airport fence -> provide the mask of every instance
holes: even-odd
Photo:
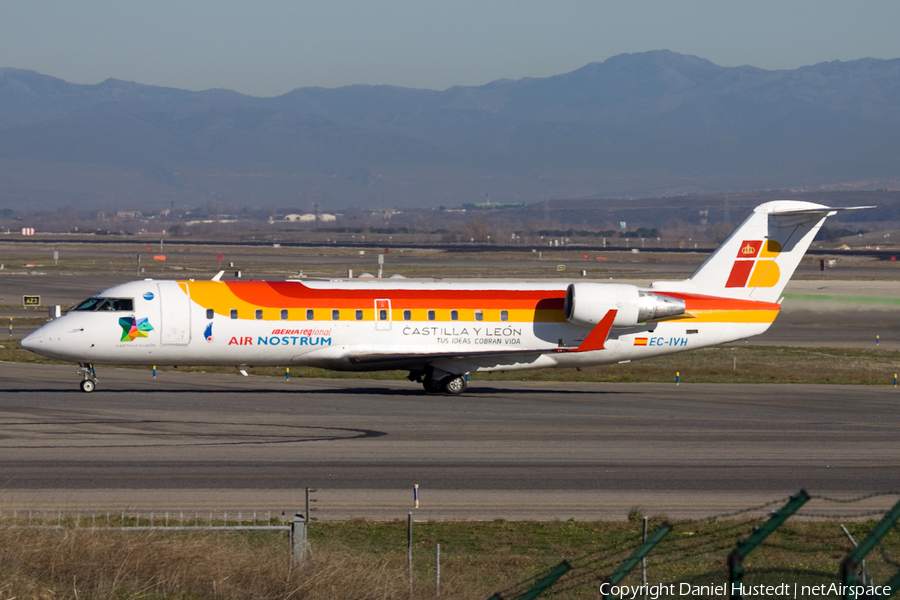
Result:
[[[155,532],[178,536],[179,532],[245,532],[280,535],[289,540],[291,563],[305,573],[321,567],[316,558],[343,552],[375,566],[386,598],[475,598],[497,600],[628,598],[655,600],[662,598],[888,598],[900,587],[900,509],[899,494],[874,494],[848,499],[812,496],[803,491],[793,496],[700,520],[684,521],[642,516],[636,507],[624,522],[600,522],[414,521],[411,511],[405,519],[384,523],[360,520],[311,522],[312,507],[293,516],[263,511],[204,511],[68,513],[60,511],[0,511],[0,529],[23,529]]]
[[[489,600],[530,600],[545,594],[554,598],[656,598],[685,597],[707,599],[774,598],[889,598],[900,588],[900,533],[896,524],[900,516],[900,501],[888,509],[841,511],[840,507],[895,494],[873,494],[851,499],[817,497],[819,508],[811,512],[801,510],[811,498],[804,490],[790,498],[707,519],[708,527],[697,521],[679,524],[659,523],[648,536],[645,522],[643,540],[635,541],[629,554],[618,548],[607,548],[570,559],[492,595]],[[741,519],[746,514],[776,507],[764,522]],[[833,510],[821,509],[832,504]]]
[[[176,532],[192,533],[203,532],[273,532],[286,534],[291,558],[295,565],[301,564],[310,551],[307,532],[310,522],[317,519],[309,515],[318,509],[310,504],[318,501],[311,496],[316,490],[312,488],[305,488],[305,512],[297,511],[292,517],[284,512],[273,514],[271,510],[232,511],[230,516],[228,510],[204,511],[135,511],[73,512],[38,510],[0,510],[0,528],[9,529],[61,530],[66,531],[74,528],[95,529],[110,531],[171,533]]]

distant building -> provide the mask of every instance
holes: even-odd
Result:
[[[286,214],[283,220],[289,222],[313,222],[317,219],[315,214],[310,213],[308,214]],[[318,219],[322,222],[330,222],[336,220],[336,216],[332,214],[320,214]]]
[[[142,215],[139,211],[117,211],[117,218],[140,218]]]

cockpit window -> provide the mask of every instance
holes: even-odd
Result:
[[[129,298],[114,298],[108,299],[107,306],[107,310],[120,311],[134,311],[134,304],[133,299]]]
[[[94,310],[100,304],[106,300],[102,298],[90,298],[77,305],[73,310],[80,311],[90,311]]]
[[[132,298],[106,298],[92,297],[76,306],[74,310],[79,311],[133,311],[135,306]]]

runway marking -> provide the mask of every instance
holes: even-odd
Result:
[[[174,438],[232,438],[227,440],[204,442],[137,443],[77,444],[15,444],[16,438],[0,441],[0,448],[11,449],[110,448],[192,447],[209,446],[264,445],[297,443],[319,441],[335,441],[384,437],[386,432],[354,428],[258,423],[238,423],[203,421],[130,420],[89,420],[71,421],[61,420],[57,421],[0,421],[0,427],[15,427],[19,438],[31,435],[62,437],[80,437],[85,438],[115,436],[144,439],[165,437]],[[231,427],[247,429],[252,428],[274,428],[292,430],[310,430],[309,434],[304,436],[270,433],[192,432],[188,431],[174,432],[143,431],[131,429],[124,431],[43,431],[23,430],[22,428],[47,426],[68,428],[85,425],[92,426],[112,426],[159,425]],[[314,436],[311,430],[321,430],[323,434]],[[331,436],[324,433],[331,432]]]
[[[856,426],[861,427],[900,428],[900,423],[866,422],[838,421],[819,421],[779,418],[776,422],[781,423],[808,425]],[[730,417],[684,417],[668,415],[651,418],[667,420],[668,421],[689,420],[697,422],[713,422],[772,423],[773,419]],[[565,417],[577,418],[614,419],[649,419],[644,415],[631,415],[584,413],[565,413]],[[543,413],[516,413],[515,417],[540,417],[547,416]],[[508,416],[498,412],[480,412],[479,415]],[[555,413],[557,417],[562,416]]]

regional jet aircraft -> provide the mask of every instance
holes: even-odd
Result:
[[[180,281],[144,280],[118,285],[101,292],[24,338],[20,346],[41,355],[80,363],[81,389],[90,393],[98,382],[93,364],[232,365],[246,375],[245,366],[311,366],[348,371],[405,370],[430,393],[464,393],[470,372],[613,364],[701,348],[762,334],[769,328],[779,311],[782,291],[826,217],[851,208],[832,208],[808,202],[783,200],[761,204],[686,281],[655,282],[647,288],[615,283],[468,283],[371,281],[317,282],[218,281]]]

